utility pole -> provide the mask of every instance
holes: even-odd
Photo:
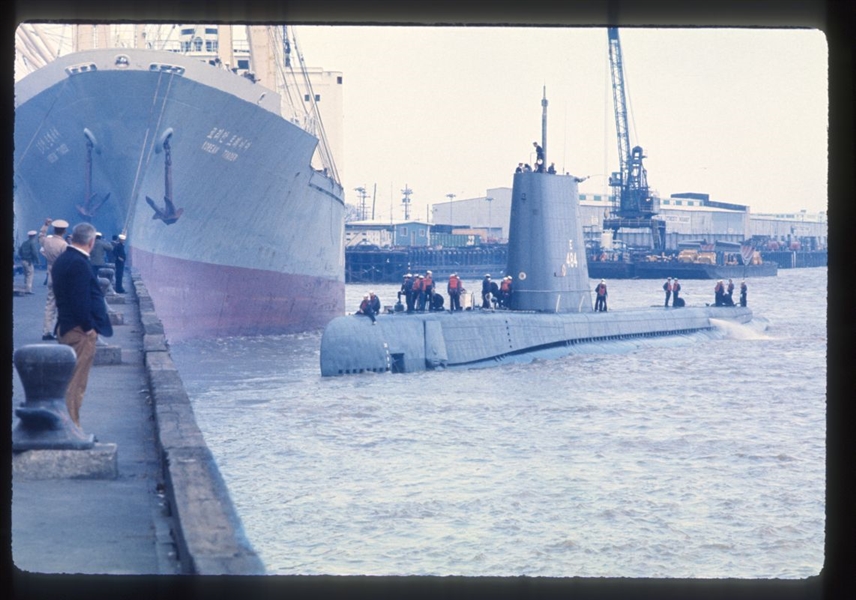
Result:
[[[490,197],[486,197],[485,199],[488,203],[489,214],[488,223],[488,232],[487,237],[488,241],[490,240],[491,236],[491,205],[494,198]]]
[[[406,184],[404,189],[400,192],[405,196],[402,200],[404,207],[404,217],[405,221],[410,221],[410,196],[413,192]]]
[[[547,110],[548,102],[546,98],[546,85],[543,88],[543,95],[541,104],[542,106],[542,142],[541,144],[543,152],[543,168],[546,172],[548,162],[547,159]]]
[[[366,220],[366,200],[367,196],[365,187],[358,187],[353,190],[358,192],[360,200],[360,220]]]

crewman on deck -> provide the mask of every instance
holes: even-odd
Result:
[[[412,291],[415,303],[415,310],[422,312],[424,309],[424,305],[425,299],[423,285],[424,279],[422,275],[417,275],[413,283]]]
[[[381,304],[379,299],[372,290],[369,293],[369,297],[371,308],[375,315],[380,314],[381,310]]]
[[[726,289],[725,304],[729,306],[734,306],[733,297],[733,292],[735,288],[733,281],[730,278]]]
[[[487,309],[491,308],[491,278],[490,274],[486,274],[482,282],[482,308]]]
[[[367,293],[364,297],[356,314],[361,315],[367,316],[371,319],[372,325],[376,325],[376,320],[375,313],[372,307],[370,297]]]
[[[669,307],[669,301],[673,291],[673,286],[671,277],[668,277],[666,281],[663,285],[663,289],[665,292],[665,307]]]
[[[406,273],[403,278],[403,281],[400,289],[397,293],[398,302],[400,305],[402,294],[404,297],[408,312],[412,312],[412,305],[411,294],[413,282],[411,273]]]
[[[673,298],[672,303],[673,307],[683,306],[684,305],[683,301],[679,298],[679,294],[681,290],[681,285],[676,277],[672,282],[672,288]]]
[[[447,286],[447,290],[450,300],[450,312],[461,311],[460,299],[460,295],[462,291],[462,284],[460,279],[456,273],[451,273]]]
[[[405,299],[406,309],[407,313],[413,312],[414,303],[413,292],[413,286],[415,279],[411,273],[406,273],[403,280],[399,295],[403,294]]]
[[[598,312],[607,312],[607,298],[608,294],[607,289],[607,285],[605,284],[605,280],[601,279],[600,283],[596,286],[595,290],[596,294],[595,311]]]
[[[724,287],[723,282],[720,278],[717,282],[714,289],[715,295],[715,306],[722,306],[724,303]]]
[[[740,289],[740,298],[739,302],[741,307],[747,307],[747,295],[748,289],[745,280],[741,282]]]
[[[499,303],[501,307],[508,308],[510,305],[510,301],[512,290],[512,278],[510,275],[504,277],[500,284],[499,297]]]
[[[432,271],[426,269],[426,273],[424,277],[422,286],[425,299],[425,302],[428,306],[429,311],[433,310],[434,283]]]

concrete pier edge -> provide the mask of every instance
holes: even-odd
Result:
[[[170,355],[162,324],[155,312],[154,303],[138,273],[132,270],[131,279],[135,289],[143,335],[144,365],[153,403],[157,448],[162,460],[167,497],[174,517],[175,528],[173,532],[183,573],[204,575],[259,575],[265,573],[263,563],[246,538],[243,528],[220,472],[196,422],[192,407],[179,374]]]

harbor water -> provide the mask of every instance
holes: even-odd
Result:
[[[780,270],[777,277],[748,279],[748,299],[756,320],[746,326],[724,325],[716,333],[575,347],[574,354],[478,369],[320,377],[320,332],[288,336],[236,337],[173,344],[172,351],[206,440],[219,465],[248,536],[270,574],[646,577],[683,578],[802,578],[818,574],[823,564],[825,514],[826,268]],[[651,280],[609,280],[609,310],[663,305],[662,282]],[[387,305],[393,305],[398,285],[347,285],[347,309],[352,313],[370,288]],[[713,302],[713,281],[685,281],[682,294],[689,306]],[[464,281],[465,287],[478,291],[479,281]]]

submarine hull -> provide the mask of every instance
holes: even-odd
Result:
[[[713,329],[712,318],[747,324],[752,318],[752,311],[747,307],[701,307],[632,309],[604,312],[550,314],[515,311],[479,311],[379,315],[374,326],[369,318],[359,315],[338,317],[328,324],[322,337],[320,358],[322,377],[371,372],[416,372],[439,368],[471,365],[512,355],[521,355],[551,348],[591,342],[686,334]]]

